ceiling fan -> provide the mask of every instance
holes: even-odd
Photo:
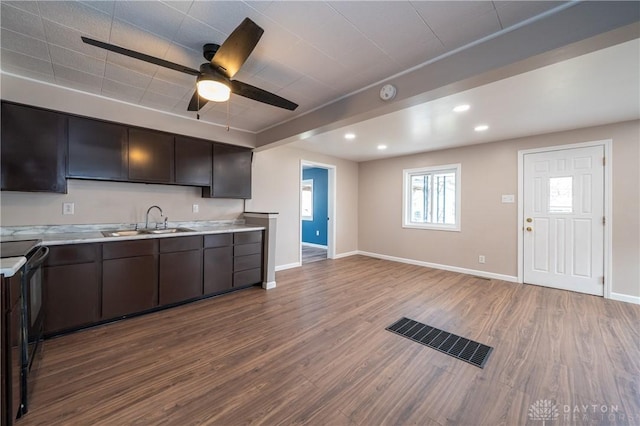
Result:
[[[188,111],[198,111],[209,101],[222,102],[228,100],[231,93],[274,106],[293,111],[298,105],[286,99],[264,90],[232,78],[244,63],[255,47],[265,31],[249,18],[245,18],[242,22],[221,45],[213,44],[204,44],[203,49],[203,55],[208,62],[202,64],[198,70],[172,62],[121,47],[82,36],[83,42],[104,49],[180,72],[196,76],[196,89],[189,103]]]

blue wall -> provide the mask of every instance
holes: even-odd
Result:
[[[303,169],[303,180],[313,179],[313,189],[314,195],[313,204],[313,221],[302,221],[302,242],[310,243],[327,246],[327,229],[328,207],[328,170],[319,168]],[[319,235],[315,235],[318,230]]]

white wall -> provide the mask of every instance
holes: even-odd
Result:
[[[260,212],[279,212],[277,238],[276,267],[290,266],[300,262],[300,189],[301,161],[303,160],[336,166],[336,239],[335,246],[337,255],[354,252],[357,248],[358,196],[358,164],[354,162],[281,145],[281,147],[255,152],[253,162],[253,200],[247,200],[246,210]]]

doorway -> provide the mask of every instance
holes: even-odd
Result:
[[[302,264],[324,260],[334,257],[335,251],[333,247],[334,235],[333,221],[335,205],[335,166],[311,162],[301,161],[300,197],[300,263]]]
[[[605,262],[607,255],[607,245],[608,230],[606,220],[607,202],[607,178],[605,174],[606,142],[523,151],[519,152],[521,181],[519,203],[520,216],[519,255],[519,276],[522,282],[601,296],[605,295]]]

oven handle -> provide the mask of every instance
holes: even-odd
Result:
[[[30,257],[25,266],[25,272],[28,274],[42,265],[48,256],[50,251],[49,247],[45,246],[41,246],[31,258]]]

